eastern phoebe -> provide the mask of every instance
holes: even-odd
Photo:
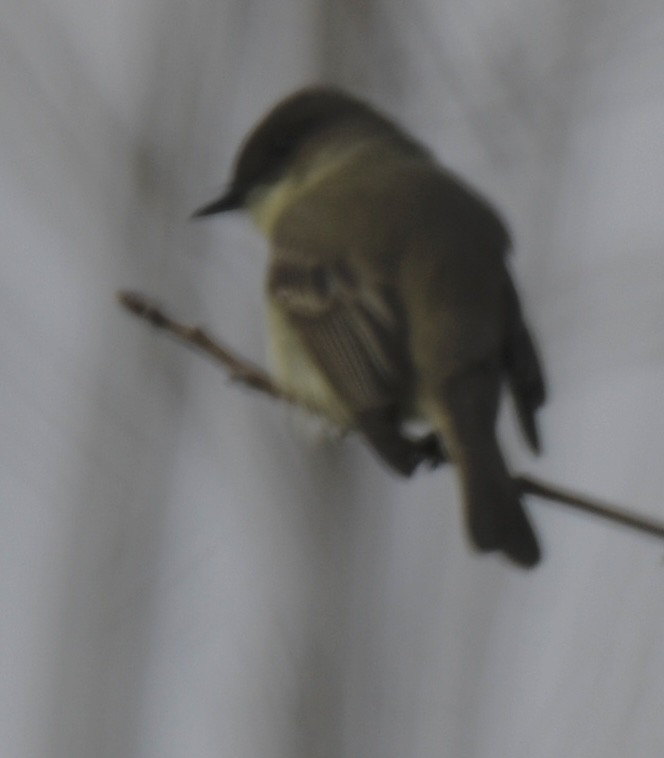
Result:
[[[502,551],[517,564],[530,568],[540,560],[540,549],[496,440],[495,427],[501,384],[508,381],[525,438],[535,452],[540,448],[534,414],[546,397],[542,372],[505,260],[510,244],[508,232],[493,208],[455,175],[438,164],[426,148],[366,103],[330,87],[302,89],[276,105],[249,134],[238,154],[230,184],[223,196],[193,214],[197,217],[246,208],[268,240],[271,250],[266,286],[270,343],[279,385],[342,428],[357,430],[387,465],[408,477],[423,460],[435,465],[448,457],[458,467],[469,536],[480,551]],[[403,430],[409,419],[423,419],[433,432],[416,440]]]

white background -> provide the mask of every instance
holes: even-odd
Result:
[[[3,758],[486,758],[655,758],[664,750],[664,550],[661,543],[531,500],[547,558],[535,572],[521,572],[497,558],[471,555],[463,538],[454,471],[440,471],[403,483],[384,471],[358,441],[308,443],[285,409],[230,385],[216,368],[123,315],[112,298],[116,288],[130,286],[155,294],[179,315],[207,323],[250,358],[263,361],[261,294],[265,246],[246,220],[230,217],[189,225],[187,215],[222,186],[240,137],[274,100],[303,83],[331,80],[373,100],[424,139],[445,161],[493,198],[510,221],[516,242],[513,266],[549,372],[550,402],[542,415],[545,455],[533,461],[518,439],[507,407],[500,431],[514,466],[664,519],[664,6],[657,0],[382,0],[191,0],[107,0],[5,0],[0,29],[0,207],[2,232],[0,294],[0,741]]]

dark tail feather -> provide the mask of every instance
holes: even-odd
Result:
[[[515,563],[523,567],[533,567],[540,561],[541,553],[536,536],[520,500],[518,489],[508,472],[496,444],[492,449],[471,452],[471,457],[459,462],[460,471],[464,493],[468,529],[472,541],[479,551],[502,551]]]
[[[470,538],[479,551],[501,551],[517,564],[524,567],[535,566],[540,559],[540,551],[536,537],[520,501],[519,491],[505,464],[495,436],[495,423],[501,383],[501,367],[498,360],[472,366],[467,372],[447,379],[439,393],[437,402],[428,406],[429,419],[442,436],[451,458],[458,469],[465,506],[466,521]]]
[[[523,432],[532,449],[538,453],[540,449],[540,442],[535,417],[536,411],[545,402],[546,390],[542,368],[531,336],[524,322],[518,297],[512,281],[508,278],[508,330],[504,353],[505,369],[513,397],[518,418]]]

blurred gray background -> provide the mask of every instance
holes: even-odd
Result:
[[[242,217],[189,225],[187,215],[224,183],[238,140],[270,104],[296,86],[317,81],[340,83],[390,112],[497,203],[511,223],[516,242],[513,266],[549,372],[550,401],[542,417],[546,454],[534,461],[521,445],[506,407],[500,433],[515,466],[664,519],[664,211],[664,5],[658,0],[340,0],[161,0],[54,0],[5,0],[0,31],[0,210],[3,230],[0,287],[0,577],[0,739],[2,758],[654,758],[664,751],[664,546],[571,512],[530,501],[547,556],[540,568],[526,575],[497,558],[471,555],[463,538],[454,473],[444,469],[404,484],[382,469],[357,441],[311,443],[285,408],[229,385],[217,369],[121,313],[113,291],[129,286],[155,294],[179,316],[202,321],[255,361],[263,361],[262,240]]]

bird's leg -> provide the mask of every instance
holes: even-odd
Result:
[[[417,449],[421,456],[421,460],[429,465],[432,469],[436,468],[449,460],[448,455],[441,442],[437,434],[432,432],[414,440],[411,440],[411,444]]]
[[[394,408],[378,408],[361,414],[356,419],[357,428],[381,459],[395,471],[405,476],[411,476],[419,465],[426,462],[433,468],[446,461],[447,457],[436,435],[432,433],[417,439],[412,439],[404,435]]]
[[[292,396],[279,386],[265,371],[233,353],[199,326],[191,325],[174,319],[152,300],[139,293],[128,291],[118,292],[118,301],[130,312],[137,317],[146,321],[156,328],[170,334],[191,347],[199,350],[227,368],[231,379],[270,396],[294,404],[300,404]]]

